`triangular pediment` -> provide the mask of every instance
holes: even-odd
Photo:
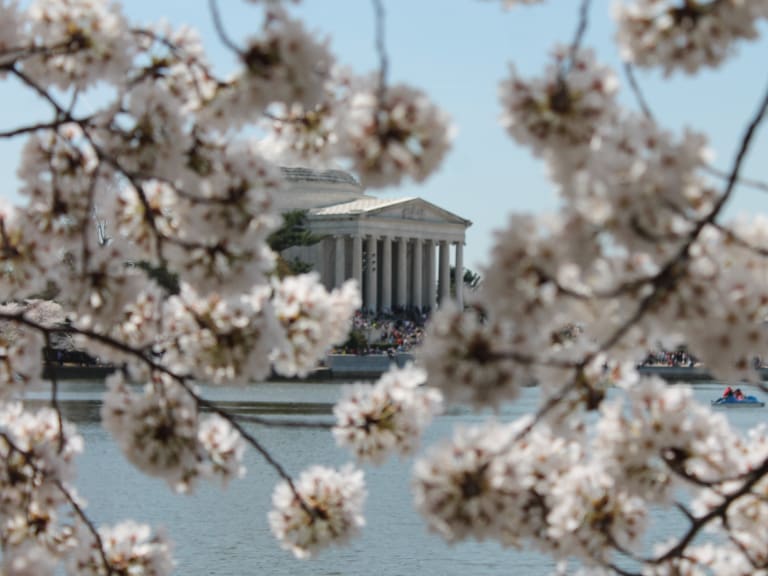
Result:
[[[404,220],[447,223],[468,225],[469,221],[438,206],[420,198],[407,199],[400,203],[379,208],[368,213],[369,217],[392,218]]]
[[[394,199],[385,199],[368,196],[354,201],[316,209],[310,211],[310,216],[325,218],[343,216],[359,216],[372,219],[389,219],[403,221],[458,224],[465,226],[470,226],[471,222],[436,205],[417,197]]]

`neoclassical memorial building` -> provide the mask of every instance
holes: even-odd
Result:
[[[471,222],[418,197],[394,198],[380,198],[364,194],[362,187],[350,174],[337,170],[315,170],[304,168],[282,168],[286,181],[286,190],[275,199],[281,212],[296,210],[306,211],[310,230],[323,238],[312,246],[292,247],[282,253],[287,259],[298,258],[313,265],[327,288],[331,289],[351,278],[356,279],[362,291],[364,309],[371,311],[384,311],[399,307],[413,307],[421,310],[432,309],[451,298],[450,266],[455,266],[455,300],[463,307],[463,249],[466,231]]]

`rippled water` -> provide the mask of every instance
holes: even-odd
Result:
[[[94,382],[68,382],[60,394],[65,414],[77,424],[86,441],[86,453],[80,458],[78,489],[88,500],[88,511],[97,524],[128,518],[165,527],[175,542],[178,565],[176,573],[190,576],[267,574],[282,575],[396,575],[413,574],[451,576],[514,575],[548,575],[554,567],[551,561],[534,553],[504,549],[495,544],[471,542],[452,547],[427,532],[423,521],[412,509],[409,487],[410,463],[393,461],[381,467],[365,467],[369,495],[366,507],[367,524],[362,536],[345,547],[328,549],[311,561],[298,561],[277,546],[267,526],[266,517],[277,476],[252,450],[247,453],[248,476],[225,489],[201,484],[193,496],[174,495],[164,482],[146,478],[128,465],[98,422],[102,384]],[[205,396],[223,403],[234,411],[276,417],[330,419],[330,408],[341,392],[339,383],[267,383],[243,388],[206,388]],[[349,461],[347,454],[336,447],[327,430],[273,428],[251,425],[260,440],[293,475],[313,463],[339,465]],[[478,423],[483,417],[457,410],[437,419],[425,437],[425,445],[449,436],[454,425]],[[653,540],[680,533],[684,525],[681,517],[654,512]],[[501,419],[513,419],[536,408],[538,391],[528,387],[519,400],[502,411]],[[735,427],[745,430],[765,420],[766,409],[725,410]],[[722,386],[713,382],[694,386],[695,396],[704,403],[720,394]]]

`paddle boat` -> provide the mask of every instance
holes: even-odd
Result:
[[[737,399],[735,396],[723,397],[711,401],[711,406],[731,408],[752,408],[765,406],[765,402],[752,395],[746,395],[741,399]]]

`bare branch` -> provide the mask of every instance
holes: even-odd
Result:
[[[52,478],[53,482],[71,506],[75,513],[86,526],[91,533],[97,545],[98,551],[108,575],[117,573],[107,557],[103,542],[98,531],[76,498],[62,482],[57,478]],[[45,471],[40,469],[35,463],[33,454],[20,448],[6,432],[0,432],[0,436],[7,444],[10,450],[17,453],[23,457],[25,461],[31,468],[35,474],[45,477]],[[59,442],[63,442],[63,435],[60,435]]]
[[[634,68],[630,62],[624,62],[623,69],[633,93],[644,116],[650,120],[654,120],[654,117],[650,107],[641,89],[634,73]]]
[[[737,184],[757,189],[768,193],[768,183],[750,178],[738,177]],[[723,180],[727,180],[730,175],[726,172],[718,169],[712,166],[708,166],[704,168],[707,173]]]
[[[93,340],[135,357],[155,372],[166,375],[181,386],[190,397],[194,399],[199,409],[203,408],[220,416],[230,423],[241,435],[248,444],[257,451],[289,486],[307,514],[313,517],[317,514],[304,500],[296,488],[292,478],[284,468],[260,442],[249,432],[242,425],[236,416],[221,408],[215,403],[200,396],[193,388],[191,384],[191,376],[178,374],[169,368],[157,362],[142,351],[102,333],[70,326],[67,331]],[[45,335],[50,333],[52,328],[27,318],[23,311],[12,313],[0,312],[0,319],[24,325],[39,331]]]
[[[64,448],[64,429],[63,418],[58,400],[58,380],[54,370],[48,376],[51,382],[51,406],[56,413],[59,433],[59,441],[58,452],[61,453]],[[44,332],[45,345],[48,352],[52,349],[51,342],[51,333],[48,331]]]
[[[54,130],[70,120],[64,119],[59,119],[49,122],[43,122],[21,127],[3,132],[0,132],[0,139],[5,139],[28,134],[36,131],[49,129],[50,130]],[[75,120],[79,124],[87,123],[90,118],[88,117]]]
[[[240,48],[228,35],[223,25],[220,14],[217,0],[209,0],[209,6],[215,28],[219,38],[226,47],[242,58],[244,56],[244,52]]]
[[[579,51],[588,27],[589,19],[589,11],[592,0],[582,0],[579,11],[579,21],[572,41],[569,48],[569,57],[562,71],[563,79],[570,72]]]
[[[389,63],[386,49],[385,36],[385,19],[386,15],[382,0],[372,0],[374,9],[375,23],[375,37],[377,54],[379,59],[379,83],[378,87],[379,95],[379,106],[383,103],[385,97]]]
[[[765,117],[766,111],[768,108],[768,87],[764,93],[762,99],[743,136],[731,169],[728,175],[726,188],[707,219],[703,220],[700,224],[696,234],[703,228],[705,224],[712,222],[716,219],[730,198],[740,177],[740,172],[745,158],[750,148],[755,134],[759,126]]]

